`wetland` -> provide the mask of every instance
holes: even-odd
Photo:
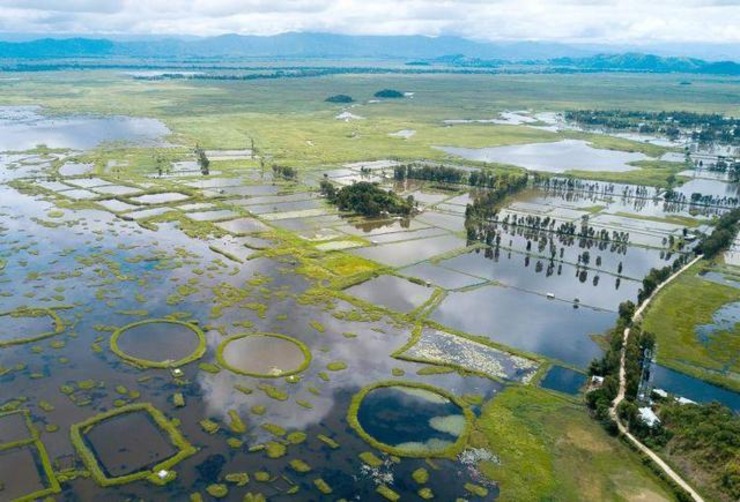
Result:
[[[614,327],[623,301],[636,302],[646,274],[691,256],[697,241],[732,204],[726,179],[683,180],[687,200],[665,199],[666,186],[557,176],[572,169],[635,176],[646,153],[614,150],[571,137],[543,144],[555,132],[533,129],[534,112],[507,113],[499,102],[473,122],[441,126],[473,92],[479,77],[473,75],[455,105],[430,104],[423,92],[407,103],[363,105],[364,121],[336,122],[333,105],[303,97],[302,120],[316,120],[310,127],[285,115],[285,123],[274,122],[275,110],[288,111],[257,82],[235,86],[208,82],[136,82],[154,94],[165,85],[197,103],[209,92],[223,93],[218,118],[202,111],[188,119],[156,106],[123,76],[92,75],[124,87],[126,106],[103,116],[99,91],[91,84],[84,112],[66,113],[82,102],[37,93],[38,108],[12,105],[26,102],[10,89],[2,97],[0,180],[0,466],[21,465],[24,476],[9,478],[0,467],[0,498],[19,499],[39,493],[61,497],[199,500],[214,496],[241,501],[251,492],[273,500],[352,499],[356,496],[480,500],[535,500],[550,496],[572,497],[577,473],[589,468],[605,501],[615,475],[657,500],[669,500],[666,487],[632,453],[589,420],[582,400],[590,362],[604,354],[604,334]],[[699,402],[717,400],[738,411],[737,358],[726,357],[718,347],[737,343],[737,288],[726,283],[738,273],[732,263],[707,264],[716,282],[696,276],[708,291],[701,319],[680,335],[703,347],[693,358],[669,349],[675,342],[658,329],[657,363],[652,372],[653,385]],[[500,198],[471,234],[467,214],[489,189],[432,180],[393,180],[397,160],[412,162],[428,157],[464,172],[523,176],[523,186]],[[372,218],[336,209],[320,194],[322,182],[344,186],[367,178],[396,193],[412,210],[400,217],[373,211]],[[245,86],[265,108],[263,120],[243,121]],[[436,112],[406,121],[398,108],[420,102]],[[294,165],[298,176],[287,180],[265,165],[265,159]],[[210,175],[197,168],[196,144],[210,157]],[[239,130],[258,127],[256,154]],[[691,199],[694,192],[728,198],[721,204]],[[294,83],[275,80],[283,97],[297,89]],[[573,472],[552,465],[554,456],[566,458]],[[670,315],[657,303],[646,317]],[[557,430],[568,431],[563,444],[550,441]],[[338,84],[337,77],[320,77],[316,85]],[[493,420],[512,428],[492,432]],[[448,155],[434,146],[453,144]],[[445,96],[449,79],[435,91]],[[539,172],[527,179],[521,167]]]

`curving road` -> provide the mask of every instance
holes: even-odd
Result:
[[[649,457],[665,474],[690,495],[695,502],[704,502],[704,500],[688,483],[654,452],[642,443],[628,431],[627,427],[622,423],[617,413],[617,407],[624,400],[626,389],[626,372],[625,368],[627,343],[630,335],[630,327],[624,329],[623,340],[623,346],[621,352],[619,378],[619,390],[609,411],[611,417],[616,423],[620,432],[638,449]],[[689,268],[702,259],[702,255],[700,255],[677,271],[657,287],[653,293],[643,302],[635,312],[632,318],[633,323],[641,319],[643,313],[652,301],[661,290]]]

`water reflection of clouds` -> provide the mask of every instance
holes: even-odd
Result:
[[[556,300],[549,300],[541,296],[496,286],[487,286],[470,292],[449,294],[432,315],[432,319],[452,327],[477,335],[483,336],[504,344],[531,352],[543,354],[584,368],[593,358],[601,355],[601,349],[588,335],[603,332],[614,324],[615,314],[586,308],[573,309],[570,304]]]
[[[276,312],[291,311],[291,320],[286,323],[267,320],[258,328],[294,336],[308,345],[314,355],[311,365],[301,376],[301,382],[294,384],[288,383],[283,379],[258,379],[236,375],[225,370],[215,375],[200,373],[197,378],[208,414],[226,420],[228,410],[234,409],[249,417],[249,409],[255,405],[267,406],[266,416],[258,420],[277,424],[289,430],[302,430],[325,421],[335,407],[335,395],[344,392],[354,393],[362,387],[376,381],[392,379],[392,368],[402,368],[405,372],[404,380],[421,381],[442,387],[457,395],[470,394],[488,395],[502,386],[486,379],[475,377],[464,378],[455,373],[423,377],[415,374],[420,365],[394,359],[390,355],[408,341],[411,326],[399,328],[384,321],[370,323],[339,320],[316,307],[296,305],[291,299],[283,302]],[[269,398],[256,387],[261,381],[275,386],[290,394],[289,401],[282,402]],[[349,369],[337,372],[326,371],[326,365],[332,361],[344,361]],[[308,320],[318,320],[327,330],[322,334],[308,327]],[[209,336],[209,352],[214,351],[224,337]],[[233,388],[236,383],[255,389],[252,394],[246,396]],[[312,409],[305,408],[295,403],[296,398],[311,403]],[[325,382],[318,377],[318,372],[327,372],[331,381]],[[307,390],[312,386],[321,390],[320,395],[315,395]],[[335,308],[344,310],[350,308],[349,304],[341,303]],[[357,337],[345,338],[342,333],[354,333]]]

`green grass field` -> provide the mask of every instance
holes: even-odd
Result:
[[[486,405],[471,437],[472,446],[488,448],[501,458],[501,465],[485,464],[483,473],[500,484],[500,502],[561,501],[668,501],[673,499],[634,453],[608,434],[588,416],[583,406],[544,390],[532,387],[509,387]]]
[[[702,343],[696,334],[695,329],[698,325],[711,324],[714,311],[729,303],[740,301],[740,291],[732,287],[704,280],[696,274],[705,266],[700,263],[659,293],[644,318],[643,327],[657,336],[657,359],[660,364],[691,375],[726,387],[740,392],[740,323],[736,323],[733,331],[720,332],[710,338],[708,342]]]
[[[212,148],[247,149],[253,138],[260,153],[282,163],[309,168],[320,168],[345,162],[385,158],[454,160],[433,146],[483,147],[578,138],[588,139],[599,147],[642,152],[656,158],[664,149],[642,143],[574,132],[556,133],[526,127],[480,124],[444,126],[444,119],[491,119],[504,110],[560,111],[570,108],[615,108],[652,110],[673,109],[740,114],[740,107],[733,98],[738,79],[693,77],[691,86],[679,85],[686,75],[627,75],[605,74],[581,75],[341,75],[314,78],[243,81],[136,81],[121,72],[99,70],[79,72],[42,72],[11,74],[0,82],[0,104],[41,104],[53,113],[84,113],[119,114],[160,118],[173,130],[175,142]],[[606,180],[664,184],[667,176],[676,172],[679,166],[650,161],[642,170],[625,173],[573,173]],[[340,93],[351,95],[360,103],[349,110],[365,119],[346,122],[334,118],[344,107],[324,102],[325,97]],[[415,92],[414,97],[368,104],[374,92],[385,87]],[[404,129],[417,131],[410,139],[392,137],[388,134]]]

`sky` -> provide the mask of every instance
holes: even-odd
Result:
[[[269,35],[292,31],[374,35],[398,35],[459,36],[476,40],[531,40],[590,43],[625,43],[694,42],[740,44],[740,0],[312,0],[0,0],[0,33],[32,33],[42,35],[74,34],[79,35],[185,35],[210,36],[231,33],[258,35]]]

